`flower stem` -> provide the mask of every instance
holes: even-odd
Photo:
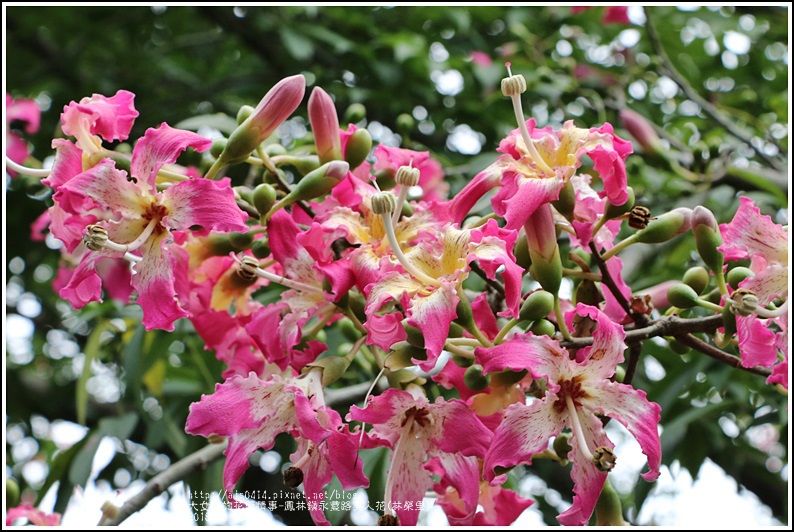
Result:
[[[612,248],[606,251],[602,255],[602,259],[605,261],[629,246],[635,243],[637,239],[637,233],[630,236],[623,240],[619,242]]]
[[[510,330],[522,321],[516,318],[513,318],[500,330],[495,338],[493,343],[496,345],[500,344]]]
[[[220,159],[216,159],[208,170],[204,177],[207,179],[212,180],[216,179],[217,174],[222,170],[225,165]]]
[[[6,166],[10,169],[18,173],[35,177],[45,178],[49,176],[51,171],[50,169],[39,169],[27,167],[21,165],[15,162],[6,156],[5,158]]]
[[[563,339],[568,341],[572,340],[572,336],[565,322],[564,316],[561,309],[559,297],[555,297],[554,302],[554,309],[555,315],[557,322],[558,327],[563,337]]]

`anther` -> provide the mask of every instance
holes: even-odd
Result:
[[[616,456],[613,449],[603,446],[596,448],[593,454],[593,461],[597,469],[602,472],[609,472],[615,467],[616,461]]]
[[[757,312],[758,308],[758,297],[752,292],[746,289],[740,288],[734,292],[731,298],[733,311],[736,314],[740,316],[749,316]]]
[[[86,232],[83,236],[83,242],[88,249],[92,251],[99,251],[105,247],[109,239],[108,233],[106,229],[98,225],[93,225],[93,224],[86,227]]]
[[[395,177],[395,181],[396,183],[406,187],[411,187],[415,186],[419,183],[420,175],[420,170],[409,166],[402,166],[398,168]]]
[[[259,263],[256,258],[249,256],[243,256],[239,263],[239,267],[237,273],[241,278],[247,281],[254,280],[257,276],[257,270],[259,267]]]
[[[512,75],[501,80],[501,90],[505,96],[510,97],[524,93],[527,89],[526,81],[523,75]]]
[[[390,214],[394,212],[396,208],[397,200],[393,193],[389,191],[385,192],[381,192],[374,194],[371,198],[371,203],[373,212],[379,215],[386,214]]]

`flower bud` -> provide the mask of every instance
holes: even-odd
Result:
[[[229,241],[232,246],[238,251],[246,250],[250,247],[254,240],[254,235],[251,233],[235,233],[229,233]]]
[[[481,391],[486,389],[490,384],[490,376],[483,374],[483,367],[478,364],[474,364],[467,369],[464,374],[464,383],[466,387],[473,391]]]
[[[244,105],[240,107],[236,116],[236,120],[238,125],[242,124],[246,120],[255,112],[255,108],[248,105]]]
[[[217,138],[213,140],[212,145],[209,152],[213,158],[219,158],[226,147],[228,140],[225,138]]]
[[[692,210],[687,208],[678,208],[668,212],[649,222],[648,226],[644,229],[636,233],[637,242],[648,243],[659,243],[667,241],[691,228]]]
[[[334,160],[342,160],[341,141],[339,130],[339,122],[336,110],[332,99],[321,87],[315,87],[309,99],[308,106],[308,114],[315,140],[317,152],[321,162],[325,163]]]
[[[547,291],[553,294],[558,294],[562,278],[562,265],[559,248],[556,238],[556,230],[550,204],[545,204],[539,208],[530,216],[525,225],[526,235],[531,262],[530,271],[533,278]]]
[[[344,120],[349,123],[358,123],[366,117],[366,108],[363,104],[359,103],[352,103],[346,110],[344,114]]]
[[[520,309],[519,316],[521,320],[535,321],[545,318],[554,310],[554,296],[550,293],[544,290],[539,290],[530,294],[525,300]]]
[[[685,273],[682,279],[685,284],[689,286],[698,294],[702,294],[708,285],[710,277],[708,271],[704,268],[700,266],[696,266],[688,269]]]
[[[456,354],[452,354],[451,360],[458,366],[464,368],[468,368],[474,363],[474,359],[466,357]]]
[[[529,330],[532,333],[537,336],[544,336],[553,337],[556,331],[555,327],[552,322],[546,319],[540,319],[533,323]]]
[[[682,283],[671,286],[668,290],[667,297],[669,302],[676,307],[684,309],[695,307],[698,300],[698,294],[688,285]]]
[[[356,168],[364,162],[372,147],[372,139],[370,133],[365,129],[357,129],[348,140],[345,150],[344,158],[350,165],[351,170]]]
[[[301,179],[288,195],[281,200],[285,204],[282,206],[287,206],[302,200],[310,200],[329,193],[337,184],[343,180],[349,170],[349,163],[342,161],[331,161],[306,175]]]
[[[723,317],[724,335],[729,338],[734,336],[737,332],[736,315],[734,314],[732,306],[729,304],[724,306],[723,311]]]
[[[18,483],[12,478],[7,478],[5,483],[6,503],[6,508],[12,508],[18,506],[19,502],[20,495],[20,491]]]
[[[744,267],[735,267],[727,272],[727,282],[734,290],[738,289],[740,283],[748,277],[752,277],[756,274],[748,268]]]
[[[471,331],[477,327],[474,321],[471,303],[463,290],[459,290],[458,294],[459,296],[459,300],[456,309],[456,313],[457,315],[454,321],[459,324],[465,329]]]
[[[276,191],[274,187],[268,184],[264,183],[259,185],[254,189],[252,197],[252,202],[257,211],[262,215],[270,211],[276,201]]]
[[[254,110],[230,135],[226,146],[219,158],[224,165],[236,164],[245,161],[253,151],[277,129],[295,110],[303,99],[305,88],[305,78],[301,75],[296,75],[284,79],[279,82],[267,93]]]
[[[525,270],[529,269],[531,265],[531,258],[529,252],[527,238],[520,238],[516,240],[513,251],[517,264]]]
[[[575,294],[575,299],[576,303],[582,303],[593,306],[598,306],[602,299],[602,297],[595,282],[588,279],[583,279],[577,287]]]
[[[402,134],[408,134],[412,131],[415,126],[415,122],[412,116],[406,113],[403,113],[397,116],[395,123],[397,131]]]
[[[570,180],[566,181],[559,194],[559,198],[551,203],[557,211],[567,219],[571,220],[576,202],[576,193]]]
[[[619,113],[619,117],[623,126],[647,153],[655,155],[662,153],[663,148],[660,139],[655,130],[648,120],[641,115],[629,109],[622,109]]]
[[[610,203],[607,198],[604,213],[605,219],[614,219],[623,215],[633,209],[635,201],[635,194],[632,187],[627,187],[626,190],[628,194],[628,199],[624,204],[616,206]]]
[[[694,237],[698,251],[705,264],[714,272],[721,272],[724,264],[724,254],[717,249],[723,244],[723,242],[716,219],[711,211],[701,206],[697,206],[694,210],[692,216],[692,224]]]
[[[262,238],[254,241],[250,248],[252,253],[255,257],[259,259],[263,259],[269,256],[271,252],[267,239]]]

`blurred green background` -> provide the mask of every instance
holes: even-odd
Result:
[[[369,129],[376,141],[432,151],[443,163],[454,192],[495,158],[499,140],[515,126],[512,108],[498,89],[506,61],[528,80],[523,109],[541,125],[557,126],[572,118],[580,128],[611,122],[622,137],[631,138],[616,116],[621,109],[632,108],[653,123],[665,145],[664,156],[645,154],[637,143],[628,163],[629,180],[640,202],[659,214],[675,206],[707,205],[726,223],[738,207],[738,194],[748,195],[779,223],[788,224],[788,9],[776,7],[674,8],[630,9],[631,24],[604,24],[604,7],[574,14],[566,7],[10,7],[6,10],[6,88],[13,97],[36,99],[43,111],[40,132],[29,137],[36,159],[47,159],[63,105],[94,93],[109,95],[122,88],[135,92],[138,116],[131,140],[164,121],[174,125],[199,114],[208,128],[246,103],[254,106],[270,87],[285,76],[303,72],[310,87],[321,86],[334,97],[343,127],[351,120]],[[117,453],[99,477],[117,489],[153,474],[204,444],[183,432],[188,405],[213,389],[222,368],[183,321],[175,333],[145,332],[134,324],[140,310],[107,301],[75,312],[50,289],[59,258],[54,243],[32,243],[28,227],[48,206],[47,190],[31,178],[6,180],[6,399],[6,475],[16,479],[28,499],[37,499],[58,480],[57,510],[63,511],[74,486],[86,484],[94,451],[105,434],[116,438]],[[787,400],[756,377],[721,366],[697,354],[678,355],[661,342],[646,342],[636,384],[663,407],[664,464],[677,462],[694,476],[708,457],[768,506],[773,516],[787,524]],[[676,278],[697,261],[691,238],[626,254],[624,276],[635,290]],[[60,420],[76,422],[78,404],[85,408],[88,433],[70,449],[60,449],[52,434]],[[571,500],[568,471],[541,463],[534,470],[550,489]],[[635,519],[653,486],[642,482],[622,490],[624,505]],[[280,477],[255,467],[243,478],[244,489],[280,489]],[[195,488],[218,489],[221,462],[190,480]],[[542,490],[531,493],[548,524],[555,524],[558,511]],[[307,123],[304,102],[282,135],[300,134]],[[289,524],[306,523],[307,515],[289,513],[279,516]],[[650,40],[646,14],[659,37]],[[290,442],[283,441],[276,450],[288,455]],[[349,522],[349,516],[339,514],[335,522]]]

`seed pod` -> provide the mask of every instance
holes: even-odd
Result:
[[[254,240],[254,235],[250,233],[229,233],[229,239],[230,243],[236,250],[241,251],[248,249],[252,244]]]
[[[694,210],[692,216],[692,221],[693,233],[698,251],[705,264],[713,271],[717,272],[721,272],[724,264],[724,254],[717,249],[723,244],[723,240],[713,213],[704,207],[698,205]]]
[[[554,324],[550,321],[546,319],[541,319],[533,323],[529,330],[531,332],[537,336],[544,336],[553,337],[556,331]]]
[[[675,306],[684,309],[696,306],[698,299],[698,294],[688,285],[682,283],[673,286],[669,288],[667,293],[668,301]]]
[[[490,384],[490,376],[483,374],[483,367],[477,363],[468,368],[464,374],[464,383],[471,391],[481,391],[486,389]]]
[[[254,189],[252,197],[252,202],[254,206],[261,215],[263,215],[269,211],[276,202],[276,191],[274,187],[268,184],[264,183],[259,185]]]
[[[545,318],[554,310],[554,296],[550,293],[544,290],[538,290],[529,295],[525,300],[520,309],[519,318],[523,320],[533,321]]]
[[[739,284],[748,277],[752,277],[756,274],[748,268],[744,267],[735,267],[727,273],[727,280],[729,284],[734,290],[739,288]]]
[[[691,225],[692,210],[685,208],[678,208],[668,212],[649,222],[647,227],[636,234],[637,242],[648,243],[658,243],[665,242],[690,229]]]
[[[358,129],[348,140],[345,150],[344,158],[349,164],[351,170],[356,168],[364,162],[372,147],[372,139],[370,133],[365,129]]]
[[[701,294],[707,288],[710,277],[708,271],[704,268],[700,266],[696,266],[688,269],[685,273],[682,279],[684,283],[692,288],[697,294]]]

